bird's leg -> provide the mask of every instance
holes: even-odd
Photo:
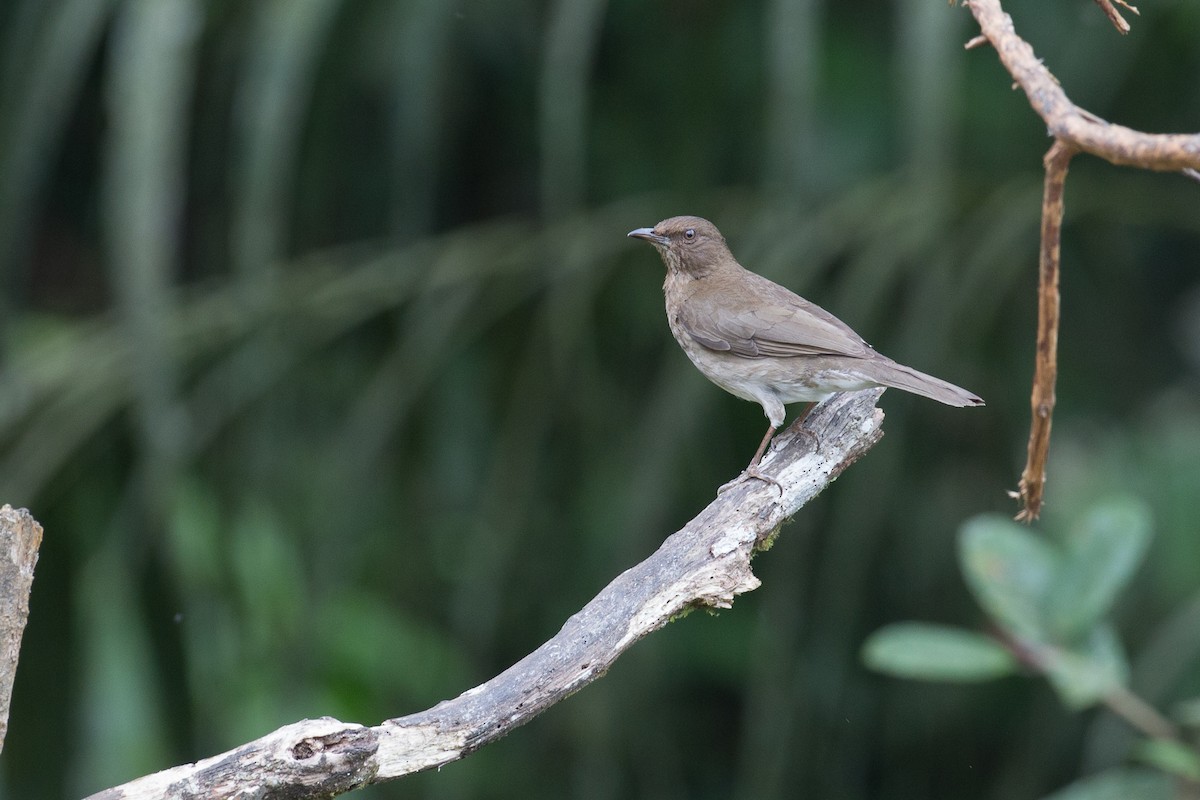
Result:
[[[797,430],[801,433],[807,436],[812,440],[814,451],[819,451],[820,447],[820,442],[816,434],[802,425],[803,421],[807,418],[819,403],[817,402],[811,402],[793,424],[797,426]]]
[[[748,469],[756,469],[760,462],[762,457],[765,452],[768,445],[777,429],[773,424],[768,429],[750,463]]]
[[[773,485],[779,489],[781,498],[784,492],[783,486],[776,480],[762,473],[758,468],[765,451],[777,429],[773,424],[766,433],[749,465],[743,474],[744,477],[756,478],[769,484]]]
[[[736,478],[722,485],[718,490],[718,494],[747,478],[754,478],[773,485],[779,489],[781,497],[783,493],[783,487],[778,481],[763,473],[758,468],[760,463],[778,427],[772,424],[768,429],[746,470]],[[820,443],[815,433],[805,428],[800,425],[819,403],[812,401],[797,419],[794,424],[799,432],[809,437],[813,442],[814,450],[819,450]]]
[[[747,478],[754,478],[773,485],[779,489],[781,498],[784,492],[783,486],[776,480],[762,473],[758,468],[762,457],[777,428],[772,424],[766,433],[748,467],[738,477],[718,488],[718,494]]]

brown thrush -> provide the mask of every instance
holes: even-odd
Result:
[[[848,326],[828,312],[787,289],[740,266],[715,225],[700,217],[680,216],[667,219],[652,227],[633,230],[627,236],[646,240],[657,248],[667,268],[664,289],[669,326],[674,336],[694,365],[711,381],[737,397],[761,404],[770,425],[744,475],[779,484],[757,470],[764,452],[785,417],[785,403],[802,402],[818,403],[839,392],[886,386],[921,395],[952,406],[983,406],[983,400],[969,391],[896,362],[874,350]]]

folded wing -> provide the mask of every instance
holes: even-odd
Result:
[[[753,273],[745,272],[754,279],[746,288],[753,289],[736,297],[723,296],[707,303],[702,296],[692,298],[681,309],[679,321],[686,332],[702,346],[715,351],[725,351],[748,358],[832,355],[867,358],[874,352],[853,330],[820,307]]]

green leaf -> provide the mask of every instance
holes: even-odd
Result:
[[[1180,742],[1166,739],[1151,739],[1140,742],[1134,749],[1133,756],[1138,760],[1172,775],[1178,776],[1193,781],[1200,781],[1200,753]]]
[[[1058,637],[1069,640],[1084,634],[1106,615],[1140,563],[1151,536],[1150,512],[1141,502],[1131,498],[1120,497],[1108,500],[1092,508],[1068,534],[1065,551],[1055,584],[1049,595],[1047,612],[1051,627]]]
[[[1172,780],[1164,774],[1143,769],[1122,769],[1110,770],[1095,776],[1077,781],[1045,798],[1047,800],[1172,800],[1174,793]]]
[[[969,587],[980,604],[998,624],[1020,638],[1041,642],[1048,639],[1044,618],[1044,602],[1058,571],[1060,558],[1050,545],[1023,527],[1005,517],[997,515],[981,515],[967,522],[960,531],[960,562]]]
[[[1128,679],[1128,665],[1119,641],[1111,627],[1105,624],[1096,626],[1080,647],[1067,649],[1051,646],[1038,650],[1036,654],[1050,682],[1065,705],[1075,710],[1086,708],[1098,702],[1114,688],[1125,685]]]
[[[962,682],[983,681],[1014,674],[1018,667],[1016,660],[1005,648],[991,638],[962,629],[923,623],[898,623],[886,627],[872,634],[863,645],[862,657],[866,665],[872,669],[898,677],[925,680]]]

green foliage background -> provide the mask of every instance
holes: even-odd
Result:
[[[743,262],[829,307],[887,354],[979,392],[988,408],[962,411],[888,392],[886,439],[793,522],[756,568],[765,585],[716,618],[694,614],[637,646],[600,682],[467,761],[359,794],[363,797],[1033,798],[1128,755],[1124,728],[1101,712],[1070,716],[1043,684],[1018,680],[947,689],[872,675],[857,659],[865,635],[891,621],[980,622],[955,564],[955,528],[976,512],[1004,511],[1023,460],[1033,348],[1037,230],[1045,128],[988,49],[962,50],[975,31],[968,12],[939,0],[738,2],[598,0],[10,0],[0,5],[0,501],[30,508],[46,529],[0,777],[3,798],[74,798],[155,770],[214,754],[300,718],[328,715],[369,724],[430,706],[488,678],[536,646],[619,571],[642,558],[743,467],[763,429],[760,410],[713,389],[678,352],[662,316],[658,257],[623,234],[679,212],[714,218]],[[1156,518],[1148,562],[1116,610],[1139,690],[1161,707],[1200,691],[1200,401],[1200,187],[1180,176],[1142,173],[1078,157],[1067,187],[1059,405],[1051,463],[1048,520],[1116,490],[1139,494]],[[1010,0],[1007,10],[1076,102],[1104,118],[1152,131],[1200,130],[1200,3],[1147,2],[1121,38],[1090,1]]]

